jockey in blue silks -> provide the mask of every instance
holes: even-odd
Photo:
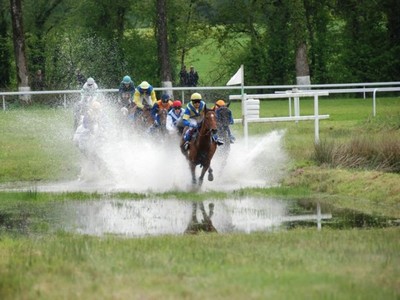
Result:
[[[166,128],[170,134],[182,133],[182,131],[183,127],[182,127],[181,123],[183,124],[183,122],[181,122],[183,116],[184,112],[182,109],[182,104],[180,100],[175,100],[172,105],[172,108],[167,115]]]
[[[202,98],[201,94],[197,93],[193,93],[191,96],[191,102],[189,102],[185,110],[183,117],[183,123],[185,127],[189,129],[184,133],[184,142],[183,146],[184,150],[188,149],[191,138],[195,129],[199,127],[204,118],[205,113],[206,105]],[[213,134],[213,139],[218,145],[222,145],[225,143],[221,140],[220,140],[217,134]]]
[[[234,143],[236,139],[233,134],[232,135],[229,124],[230,125],[234,124],[234,121],[232,113],[230,109],[226,105],[224,100],[220,99],[221,100],[217,100],[213,109],[215,110],[218,123],[219,127],[225,128],[228,134],[230,139],[230,143],[232,144]]]

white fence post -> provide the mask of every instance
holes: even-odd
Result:
[[[318,98],[318,94],[315,94],[314,97],[314,115],[315,119],[314,124],[315,122],[315,144],[319,144],[319,113]]]

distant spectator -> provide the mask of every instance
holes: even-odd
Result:
[[[80,69],[76,69],[76,76],[77,82],[79,87],[81,87],[85,84],[86,80],[85,76],[82,73],[81,75]]]
[[[195,70],[193,66],[191,66],[190,69],[188,76],[188,86],[195,87],[196,87],[198,83],[199,77],[198,73]]]
[[[180,74],[180,86],[188,86],[188,71],[187,73],[186,65],[183,65],[181,70],[179,74]]]
[[[34,80],[34,90],[38,91],[43,90],[44,90],[44,80],[42,71],[40,69],[36,72]]]

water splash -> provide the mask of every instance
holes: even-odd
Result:
[[[103,166],[101,169],[96,168],[91,161],[84,160],[82,155],[81,164],[83,168],[80,180],[52,183],[34,187],[39,191],[95,191],[102,192],[119,191],[142,192],[160,192],[181,190],[186,191],[193,189],[188,163],[180,151],[178,137],[169,139],[165,142],[136,134],[132,134],[132,130],[127,128],[123,129],[118,122],[120,115],[108,103],[108,99],[103,99],[103,111],[107,117],[108,123],[108,128],[104,135],[104,142],[96,148],[96,152]],[[284,175],[287,162],[287,156],[282,146],[283,131],[273,131],[264,135],[249,137],[247,146],[236,132],[237,140],[232,146],[226,165],[223,169],[222,158],[218,150],[211,163],[215,177],[213,183],[205,179],[201,190],[228,191],[248,187],[262,187],[276,185]],[[199,165],[196,169],[197,178],[200,173]],[[69,139],[72,144],[72,131]],[[66,124],[66,129],[70,126]]]
[[[180,151],[178,139],[172,139],[164,143],[150,138],[131,134],[123,135],[115,133],[108,137],[107,141],[99,150],[99,156],[105,164],[109,174],[105,180],[109,186],[112,181],[113,189],[118,190],[125,190],[137,192],[163,192],[171,190],[187,190],[192,188],[190,170],[187,162]],[[222,156],[216,155],[212,161],[215,177],[213,182],[204,180],[202,190],[230,190],[246,187],[267,186],[276,185],[284,173],[287,157],[281,145],[283,131],[274,131],[265,135],[250,138],[247,147],[239,137],[231,147],[226,166],[222,170]],[[198,177],[201,170],[199,166],[195,169]],[[89,182],[95,185],[96,180]],[[102,184],[101,178],[97,184]]]

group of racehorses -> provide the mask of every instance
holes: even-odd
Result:
[[[206,108],[203,120],[197,132],[190,142],[188,151],[184,150],[183,145],[183,133],[181,136],[180,148],[182,153],[186,158],[189,164],[192,178],[192,184],[197,184],[202,185],[205,174],[208,171],[208,180],[213,181],[214,177],[211,162],[217,149],[217,145],[212,136],[217,132],[224,142],[224,146],[219,146],[222,153],[222,168],[226,163],[226,159],[228,156],[230,148],[230,140],[227,128],[229,125],[218,122],[216,112],[212,109]],[[150,128],[154,122],[149,109],[143,109],[140,119],[137,122],[136,126],[144,126],[143,128]],[[168,112],[166,109],[160,109],[158,113],[160,117],[160,122],[156,128],[162,134],[166,134],[166,129],[165,125]],[[201,166],[201,172],[198,180],[196,177],[196,166]]]
[[[226,159],[228,155],[230,146],[230,140],[226,128],[227,125],[218,123],[216,113],[213,109],[206,108],[203,121],[191,141],[188,150],[184,150],[183,145],[183,134],[179,133],[181,136],[180,148],[182,153],[186,158],[189,164],[192,178],[192,183],[201,185],[203,181],[206,172],[208,171],[208,180],[211,181],[214,179],[213,170],[211,167],[211,161],[217,149],[217,145],[212,136],[218,131],[219,136],[224,140],[224,144],[218,151],[222,152],[222,157]],[[148,134],[159,137],[166,137],[168,134],[166,128],[166,122],[168,111],[167,109],[158,109],[159,121],[156,127],[155,125],[150,107],[145,107],[138,112],[135,113],[135,107],[130,109],[126,116],[137,132]],[[197,180],[195,172],[198,165],[202,168],[199,178]],[[131,118],[134,114],[135,118]]]

